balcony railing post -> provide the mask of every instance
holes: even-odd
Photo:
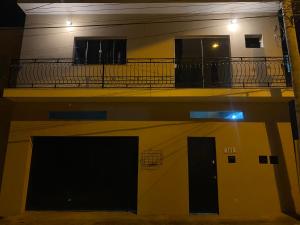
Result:
[[[203,41],[203,39],[201,39],[201,52],[202,50],[201,55],[201,61],[202,67],[201,71],[202,75],[202,88],[206,87],[205,86],[205,82],[204,71],[204,62],[205,64],[204,60],[204,56],[203,58],[204,54]]]
[[[16,69],[16,63],[12,62],[11,61],[11,66],[10,64],[8,79],[7,78],[8,82],[8,87],[11,87],[15,88],[17,84],[17,79],[18,71]]]
[[[103,60],[102,65],[102,88],[104,88],[104,84],[105,74],[105,63]]]

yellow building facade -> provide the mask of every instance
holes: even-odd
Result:
[[[14,66],[12,85],[4,90],[4,98],[12,104],[11,120],[0,195],[0,216],[18,215],[30,210],[28,197],[30,192],[33,166],[39,159],[33,157],[33,152],[44,150],[35,148],[38,137],[95,137],[133,137],[137,139],[136,182],[136,216],[165,216],[188,219],[192,216],[200,218],[208,213],[219,218],[267,219],[279,216],[283,213],[300,213],[300,203],[297,156],[295,152],[289,107],[289,103],[294,97],[285,68],[281,45],[280,26],[277,16],[278,2],[260,3],[155,3],[117,4],[94,3],[81,5],[56,3],[46,5],[25,1],[19,3],[27,16],[20,59]],[[77,63],[77,40],[126,40],[126,63]],[[198,193],[211,193],[203,177],[209,173],[210,167],[194,167],[192,153],[215,151],[215,156],[209,162],[215,170],[211,177],[216,188],[213,197],[218,210],[212,211],[191,210],[197,203]],[[188,73],[202,73],[201,83],[194,87],[189,79],[188,85],[178,87],[180,69],[184,61],[177,61],[179,52],[176,40],[188,40],[186,49],[193,47],[188,54],[198,60],[183,65],[193,69],[184,71],[183,77],[189,77]],[[204,51],[214,46],[227,46],[223,52],[230,52],[221,60],[215,56],[213,61],[204,61]],[[199,141],[210,137],[214,144],[209,147],[192,148],[192,138]],[[248,38],[259,39],[259,47],[246,47]],[[101,117],[82,117],[82,113],[92,113],[99,112]],[[119,168],[115,160],[107,162],[111,168]],[[88,61],[89,48],[85,46],[84,58]],[[100,152],[106,150],[98,144],[95,151]],[[243,117],[238,119],[234,113],[242,113]],[[112,206],[111,211],[125,211]],[[229,74],[230,79],[225,81],[222,76]],[[74,146],[64,147],[72,153]],[[83,147],[80,151],[84,155],[88,150]],[[100,55],[106,50],[101,48],[97,50]],[[199,174],[204,183],[197,183]],[[66,201],[76,201],[66,195]],[[203,53],[197,52],[200,44]],[[107,177],[114,176],[107,170]],[[190,40],[200,40],[193,44]],[[218,38],[227,40],[222,43]],[[116,181],[122,177],[113,177]],[[225,13],[229,8],[232,13]],[[118,158],[117,150],[114,157]],[[66,167],[72,166],[66,162]],[[92,45],[92,41],[85,45]]]

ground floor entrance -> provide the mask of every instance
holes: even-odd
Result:
[[[188,160],[189,164],[188,168],[189,172],[189,209],[190,213],[218,213],[218,196],[217,177],[216,162],[215,137],[188,137]]]
[[[33,146],[29,181],[26,206],[26,210],[102,210],[133,211],[137,211],[137,182],[138,160],[138,137],[35,137],[33,140]]]
[[[33,137],[33,145],[30,174],[27,197],[26,210],[98,210],[137,211],[137,189],[138,157],[138,137]],[[218,213],[218,195],[216,169],[215,137],[188,137],[189,190],[189,209],[191,213]]]
[[[132,214],[138,218],[157,216],[165,216],[169,218],[188,218],[212,216],[216,218],[274,218],[294,204],[298,207],[297,171],[294,154],[291,126],[290,122],[277,122],[273,121],[261,122],[241,121],[237,122],[225,121],[110,121],[12,121],[11,126],[0,195],[0,216],[16,215],[36,211],[61,211],[94,211],[104,216],[108,210],[115,215]],[[281,107],[275,107],[271,110],[280,116],[276,109]],[[250,111],[245,111],[245,115],[251,116]]]

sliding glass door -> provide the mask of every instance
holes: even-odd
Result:
[[[230,53],[229,38],[224,36],[220,37],[206,37],[200,38],[178,39],[175,40],[176,71],[175,73],[176,87],[183,87],[187,88],[200,87],[204,88],[207,87],[230,86],[231,81],[230,66]]]

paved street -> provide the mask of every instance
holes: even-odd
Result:
[[[29,212],[23,215],[14,217],[0,218],[0,225],[73,225],[184,225],[208,225],[213,224],[230,225],[300,225],[300,221],[284,215],[276,218],[263,218],[258,220],[254,219],[237,219],[223,218],[219,216],[208,215],[196,216],[191,216],[187,218],[156,217],[152,216],[146,217],[138,217],[134,214],[126,213],[94,212]]]

